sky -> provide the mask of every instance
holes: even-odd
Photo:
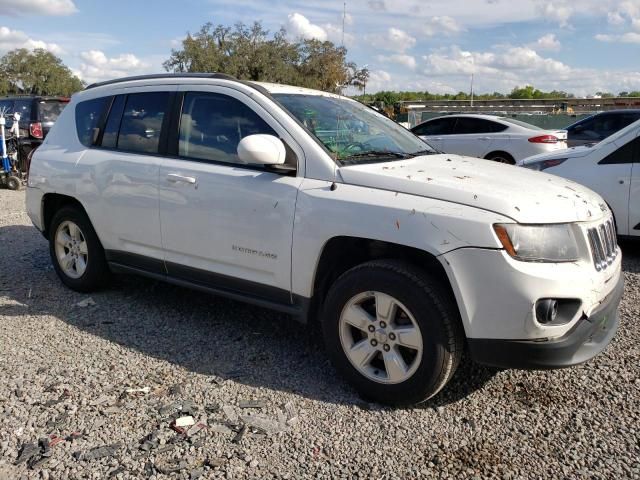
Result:
[[[532,85],[543,90],[562,90],[584,96],[603,91],[616,93],[640,89],[640,0],[347,0],[345,16],[343,1],[268,0],[0,0],[0,55],[14,48],[45,48],[57,55],[84,81],[90,82],[123,76],[164,71],[161,65],[188,32],[195,32],[206,22],[231,25],[239,21],[250,23],[259,19],[271,32],[284,27],[292,38],[316,38],[342,44],[344,19],[344,41],[350,59],[371,71],[367,92],[382,90],[426,90],[436,93],[469,92],[472,73],[476,92],[508,92],[516,86]]]

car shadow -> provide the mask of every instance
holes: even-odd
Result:
[[[0,317],[37,316],[53,316],[80,330],[196,373],[233,381],[252,386],[291,392],[325,402],[373,407],[360,399],[348,385],[339,378],[329,363],[324,351],[318,330],[301,324],[286,315],[242,303],[139,277],[116,275],[108,289],[88,295],[73,292],[62,285],[51,266],[47,243],[35,229],[28,226],[13,225],[0,227],[0,244],[9,255],[0,255],[0,295],[11,300],[0,305]],[[440,394],[424,404],[422,408],[434,408],[455,403],[484,387],[500,370],[479,366],[467,360],[461,364],[452,380]],[[83,307],[77,304],[90,297],[96,304]]]

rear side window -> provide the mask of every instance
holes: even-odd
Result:
[[[506,130],[507,127],[501,124],[487,120],[478,118],[462,117],[458,117],[453,133],[456,134],[471,134],[494,133]]]
[[[421,124],[413,128],[412,131],[415,135],[444,135],[452,133],[453,126],[455,122],[455,118],[443,118],[431,120]]]
[[[158,153],[161,132],[164,119],[168,111],[170,94],[166,92],[148,92],[131,94],[127,96],[117,141],[117,149],[152,154]]]
[[[180,122],[179,155],[183,157],[231,163],[241,163],[237,155],[237,148],[241,139],[247,136],[255,134],[268,134],[277,136],[273,129],[260,117],[246,105],[237,99],[225,95],[202,92],[190,92],[185,95]]]
[[[110,97],[102,97],[78,103],[76,106],[75,115],[77,134],[79,139],[82,144],[88,147],[92,146],[96,138],[100,120],[109,104]]]
[[[33,101],[25,99],[26,100],[16,100],[14,106],[14,113],[19,113],[21,117],[19,122],[30,122],[31,118],[31,114],[32,106]]]
[[[38,102],[39,117],[39,121],[46,123],[52,123],[56,121],[68,102],[66,102],[55,100],[46,100]]]

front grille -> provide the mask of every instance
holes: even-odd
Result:
[[[589,242],[595,267],[597,271],[602,271],[609,267],[613,262],[617,256],[618,252],[615,226],[613,220],[611,219],[596,227],[589,228],[587,232]]]

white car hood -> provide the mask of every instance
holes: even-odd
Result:
[[[445,154],[423,156],[406,160],[340,167],[340,176],[345,183],[406,193],[466,205],[501,214],[521,223],[558,223],[596,220],[609,210],[599,195],[572,181],[555,176],[486,160]]]

